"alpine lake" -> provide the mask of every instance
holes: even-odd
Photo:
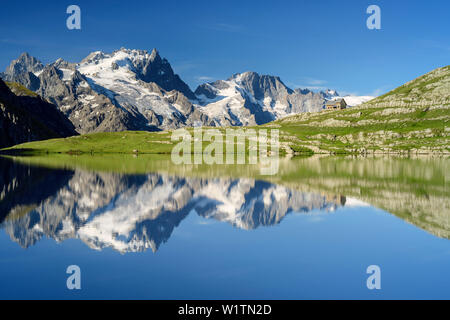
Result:
[[[0,299],[354,299],[450,299],[450,191],[449,187],[450,159],[446,157],[400,157],[310,156],[280,160],[278,173],[270,176],[261,175],[258,165],[174,165],[168,155],[65,155],[61,154],[24,157],[0,157]],[[68,286],[69,265],[79,267],[79,289]],[[378,288],[369,285],[373,265],[378,269]]]

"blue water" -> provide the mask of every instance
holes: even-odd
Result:
[[[174,180],[165,176],[151,175],[151,179],[159,179],[145,194],[141,194],[150,178],[144,175],[125,177],[128,189],[122,187],[100,208],[89,212],[90,216],[80,223],[82,209],[64,203],[66,198],[53,195],[42,199],[42,203],[30,212],[13,220],[5,220],[0,231],[0,299],[450,299],[450,242],[403,220],[390,213],[366,204],[344,205],[341,200],[321,203],[320,196],[292,190],[289,199],[294,200],[306,195],[306,202],[315,203],[312,208],[306,208],[304,203],[292,205],[279,219],[273,220],[273,214],[281,211],[269,200],[263,201],[265,192],[276,185],[256,181],[235,179],[229,180],[203,179],[201,185],[211,192],[211,185],[227,183],[223,195],[244,181],[254,187],[246,193],[245,203],[238,208],[239,217],[224,215],[229,209],[220,207],[219,195],[202,196],[194,195],[182,208],[168,205],[168,200],[160,205],[176,209],[147,214],[131,224],[132,228],[121,234],[113,234],[114,245],[105,240],[87,243],[100,234],[109,236],[106,216],[116,217],[131,205],[143,200],[141,211],[127,214],[123,224],[146,208],[155,207],[156,200],[150,196],[156,191],[163,198],[162,189],[168,191],[167,185],[180,191],[189,181],[199,189],[189,189],[201,193],[198,181]],[[366,267],[377,264],[381,269],[381,290],[369,290],[366,285],[367,278]],[[81,270],[81,290],[68,290],[66,268],[70,265],[78,265]],[[66,221],[77,221],[77,229],[71,236],[64,236],[63,227],[58,218],[67,214]],[[137,249],[132,246],[133,238],[141,240],[151,237],[156,244],[155,250],[149,247]],[[83,229],[96,221],[103,218],[87,241]]]

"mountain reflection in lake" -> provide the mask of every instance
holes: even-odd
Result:
[[[279,175],[270,177],[258,176],[257,167],[175,167],[166,159],[138,157],[107,158],[60,156],[62,157],[0,158],[0,282],[0,298],[81,298],[235,299],[366,298],[450,298],[448,270],[450,266],[450,201],[447,188],[449,163],[447,159],[411,159],[307,158],[281,161]],[[65,288],[65,268],[71,264],[81,265],[84,274],[84,290],[76,296]],[[383,271],[383,291],[369,291],[365,285],[367,265],[380,265]]]
[[[231,224],[235,227],[248,230],[280,223],[285,216],[292,212],[308,213],[314,210],[333,211],[336,207],[345,205],[345,197],[298,191],[267,182],[246,178],[201,178],[179,177],[156,173],[141,175],[127,175],[115,173],[103,173],[81,170],[68,171],[64,170],[52,170],[35,167],[27,167],[3,161],[3,172],[10,165],[10,182],[2,193],[1,207],[3,219],[2,228],[9,234],[11,238],[25,248],[33,245],[45,235],[60,242],[70,238],[80,239],[90,247],[99,250],[110,247],[122,253],[149,250],[156,251],[162,243],[168,241],[174,229],[190,214],[195,214],[207,219],[213,219]]]

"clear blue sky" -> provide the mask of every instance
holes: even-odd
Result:
[[[323,87],[336,89],[342,93],[369,94],[380,94],[433,69],[450,64],[450,0],[417,1],[413,0],[344,0],[275,1],[231,0],[223,1],[207,0],[85,1],[2,1],[0,8],[0,70],[4,70],[8,64],[25,50],[48,64],[60,57],[76,63],[93,51],[100,50],[109,52],[122,47],[150,50],[155,47],[170,61],[175,70],[193,89],[204,80],[224,79],[235,73],[251,70],[259,73],[277,75],[290,87]],[[66,26],[66,7],[71,4],[80,5],[82,13],[82,31],[68,30]],[[366,25],[366,8],[372,4],[380,5],[382,15],[382,30],[367,30]]]

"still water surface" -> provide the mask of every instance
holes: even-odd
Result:
[[[246,166],[192,167],[173,166],[165,157],[62,157],[0,158],[0,299],[92,299],[124,298],[129,299],[351,299],[425,298],[450,299],[450,195],[448,189],[450,160],[441,158],[408,159],[314,158],[283,160],[278,175],[272,177],[258,176],[258,168]],[[68,290],[66,269],[70,264],[81,267],[81,290]],[[381,290],[368,290],[366,268],[377,264],[381,269]]]

